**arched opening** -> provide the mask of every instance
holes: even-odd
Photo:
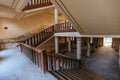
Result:
[[[104,46],[111,47],[112,45],[112,38],[106,38],[105,36],[104,41]]]

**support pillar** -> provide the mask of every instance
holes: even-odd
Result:
[[[77,59],[81,59],[81,49],[82,39],[79,37],[77,37]]]
[[[87,47],[87,57],[90,57],[91,55],[90,46],[90,42],[88,42]]]
[[[54,10],[54,24],[58,24],[58,11],[56,7]]]
[[[68,41],[68,52],[71,52],[71,40],[69,36]]]
[[[58,38],[59,37],[55,36],[55,53],[59,53],[59,43]]]

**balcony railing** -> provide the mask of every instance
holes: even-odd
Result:
[[[49,6],[54,5],[49,1],[51,0],[30,0],[23,10],[24,12],[24,10],[28,10],[38,8]]]
[[[72,24],[69,22],[63,22],[65,23],[60,23],[55,25],[55,32],[75,32],[76,31]]]

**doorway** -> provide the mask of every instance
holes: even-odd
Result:
[[[112,38],[106,38],[105,36],[104,41],[104,46],[111,47],[112,45]]]

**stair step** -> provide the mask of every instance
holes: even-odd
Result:
[[[75,71],[77,70],[73,71],[68,71],[71,73],[77,76],[82,80],[90,80],[90,79],[83,75],[79,74],[77,74],[79,73]]]
[[[65,70],[63,71],[51,71],[50,73],[55,76],[58,80],[106,80],[88,71],[84,70]]]
[[[51,74],[55,76],[53,77],[55,77],[59,80],[67,80],[64,78],[56,72],[54,71],[50,71]]]
[[[78,79],[80,78],[66,71],[62,71],[63,73],[67,75],[71,78],[73,79],[71,80],[80,80],[82,79]]]
[[[60,71],[57,71],[58,73],[59,74],[67,80],[73,80],[71,78],[64,74]]]

